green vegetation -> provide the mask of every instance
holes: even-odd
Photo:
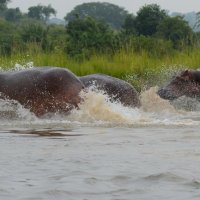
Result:
[[[180,52],[176,52],[172,54],[167,55],[160,58],[149,55],[149,53],[144,51],[139,53],[133,52],[126,52],[126,50],[122,50],[116,53],[112,56],[104,54],[105,55],[94,55],[88,59],[80,61],[75,60],[70,57],[66,56],[65,52],[54,52],[44,53],[32,46],[29,51],[25,54],[14,54],[8,58],[9,57],[1,57],[0,62],[4,68],[13,68],[16,63],[23,65],[25,65],[28,63],[33,62],[35,66],[55,66],[66,67],[76,74],[80,76],[88,74],[97,73],[103,73],[127,80],[135,86],[139,90],[143,89],[144,87],[148,87],[156,85],[165,81],[166,76],[171,76],[171,72],[185,68],[198,68],[200,61],[200,51],[196,49],[191,50],[187,50]]]
[[[51,15],[55,15],[56,11],[49,5],[47,6],[39,5],[28,8],[28,13],[22,13],[19,8],[8,9],[7,5],[10,1],[0,0],[0,64],[1,68],[13,68],[16,63],[23,65],[33,61],[34,66],[55,66],[66,67],[78,75],[82,75],[94,73],[103,73],[128,80],[140,90],[144,87],[154,85],[163,80],[167,73],[162,73],[181,68],[197,68],[200,64],[200,32],[194,32],[183,17],[177,16],[173,17],[168,15],[166,11],[161,9],[157,4],[146,5],[139,9],[136,16],[115,5],[107,3],[92,3],[82,4],[74,8],[74,10],[66,15],[66,25],[49,24],[48,21]],[[95,8],[99,12],[92,12]]]
[[[77,18],[77,17],[82,19],[88,16],[107,23],[108,24],[112,27],[118,29],[120,29],[121,28],[128,13],[125,9],[115,5],[106,2],[102,3],[98,2],[94,2],[90,3],[84,3],[75,7],[74,9],[65,16],[65,20],[68,22],[72,21]]]

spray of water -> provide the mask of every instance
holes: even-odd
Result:
[[[182,109],[176,109],[169,102],[159,98],[156,92],[156,88],[150,88],[149,90],[142,93],[141,96],[141,101],[142,105],[141,108],[134,108],[124,107],[121,103],[117,102],[113,102],[104,92],[100,91],[95,91],[91,90],[86,93],[81,94],[84,99],[84,101],[79,105],[79,109],[73,110],[70,115],[63,116],[57,113],[48,118],[39,119],[32,113],[17,102],[12,100],[0,100],[0,120],[1,124],[8,125],[18,125],[22,126],[33,125],[50,125],[63,126],[63,124],[70,124],[89,125],[94,124],[92,125],[129,126],[127,127],[134,126],[159,125],[196,125],[200,124],[198,119],[199,111],[187,111]],[[199,102],[194,102],[199,106]]]
[[[29,62],[23,65],[19,65],[21,64],[16,63],[13,69],[10,70],[18,71],[31,68],[34,66],[33,62]]]

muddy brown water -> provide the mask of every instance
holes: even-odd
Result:
[[[116,102],[110,102],[105,94],[92,92],[85,94],[86,101],[80,106],[80,110],[75,110],[68,116],[61,116],[56,114],[39,119],[16,102],[3,100],[0,102],[0,200],[47,200],[51,199],[62,200],[131,200],[135,199],[156,200],[164,199],[177,200],[200,199],[200,103],[190,99],[180,99],[173,105],[159,98],[156,94],[156,88],[152,88],[141,95],[142,107],[138,109],[126,108]]]

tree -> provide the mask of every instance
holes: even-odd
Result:
[[[167,14],[165,10],[161,10],[160,8],[161,7],[156,4],[151,4],[143,6],[137,13],[136,20],[136,28],[139,34],[146,36],[150,36],[156,33],[157,29],[157,27],[167,16]]]
[[[158,28],[157,35],[165,39],[172,41],[174,49],[175,48],[180,48],[181,46],[186,44],[187,45],[191,43],[193,32],[191,28],[185,20],[181,16],[177,16],[175,17],[168,17],[163,20],[159,25]]]
[[[44,16],[46,22],[50,17],[52,15],[56,15],[56,10],[55,9],[50,6],[52,5],[47,5],[49,6],[43,6],[42,12]]]
[[[11,1],[9,0],[0,0],[0,11],[3,11],[7,9],[7,4]]]
[[[0,19],[0,55],[10,55],[17,45],[17,48],[20,42],[20,38],[18,32],[16,31],[16,27],[12,24],[2,19]]]
[[[29,17],[34,19],[47,21],[51,15],[51,14],[55,15],[56,14],[56,10],[49,5],[48,6],[36,5],[38,6],[33,6],[28,8],[28,15]]]
[[[134,15],[130,14],[125,18],[125,20],[123,26],[122,26],[124,30],[125,34],[130,35],[135,35],[137,34],[136,25],[136,20]]]
[[[62,51],[66,46],[67,39],[66,28],[62,25],[61,25],[52,24],[48,26],[48,32],[47,37],[48,37],[47,41],[48,39],[49,50]]]
[[[67,33],[68,37],[67,46],[66,50],[69,55],[77,58],[87,58],[91,55],[96,52],[100,53],[104,52],[104,53],[108,50],[112,51],[115,47],[116,42],[116,38],[114,33],[109,27],[109,26],[104,23],[100,21],[98,21],[90,17],[87,17],[83,19],[78,18],[70,22],[67,26]]]
[[[42,20],[43,18],[42,12],[43,6],[39,5],[35,6],[33,6],[28,8],[28,17],[39,20]]]
[[[6,4],[12,1],[10,0],[0,0],[0,4]]]
[[[194,27],[195,28],[199,28],[200,26],[200,12],[197,12],[196,15],[196,21]]]
[[[37,45],[42,47],[43,50],[45,50],[47,49],[49,45],[47,41],[47,35],[48,31],[47,27],[43,24],[37,21],[30,21],[29,19],[28,23],[24,23],[21,28],[21,37],[23,42],[28,43],[33,43],[37,44]]]
[[[22,16],[22,14],[19,8],[9,8],[11,9],[7,9],[5,13],[5,18],[7,21],[14,22],[18,21]]]
[[[68,23],[69,22],[76,19],[78,17],[82,19],[89,16],[98,20],[101,20],[105,22],[113,27],[117,29],[119,29],[121,28],[128,13],[127,11],[120,7],[116,5],[108,3],[93,2],[91,3],[84,3],[75,7],[71,12],[66,15],[65,19]]]

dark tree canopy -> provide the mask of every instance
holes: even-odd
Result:
[[[0,55],[9,55],[13,51],[13,47],[14,47],[17,42],[18,44],[19,38],[19,34],[16,30],[16,26],[15,28],[14,24],[9,23],[6,21],[2,19],[0,19]]]
[[[78,17],[81,18],[85,18],[83,17],[89,16],[99,20],[105,21],[108,24],[117,29],[119,29],[121,28],[128,13],[126,10],[116,5],[108,3],[93,2],[91,3],[84,3],[75,7],[71,12],[66,15],[65,19],[68,23]]]
[[[36,5],[38,6],[33,6],[28,8],[28,15],[29,17],[34,19],[41,20],[43,18],[42,13],[42,8],[44,8],[40,5]]]
[[[3,11],[7,9],[7,4],[12,1],[10,0],[0,0],[0,11]]]
[[[15,22],[19,20],[22,16],[22,14],[19,8],[10,8],[6,10],[5,15],[5,19],[8,21]]]
[[[46,22],[50,17],[52,15],[56,16],[54,15],[56,15],[56,10],[55,9],[50,6],[52,5],[47,5],[49,6],[43,6],[43,7],[42,11]]]
[[[158,36],[159,36],[163,38],[172,41],[174,48],[179,48],[182,42],[183,43],[190,43],[191,38],[193,33],[192,34],[192,30],[186,21],[181,16],[178,16],[174,17],[169,17],[164,19],[162,23],[158,26],[158,33],[157,31]]]
[[[6,4],[12,1],[10,0],[0,0],[0,4]]]
[[[22,32],[21,36],[23,41],[26,42],[33,42],[38,43],[42,42],[42,41],[46,36],[46,27],[42,24],[38,22],[36,22],[32,21],[34,22],[24,23],[21,28],[22,30]]]
[[[200,12],[197,12],[196,15],[196,20],[194,26],[194,28],[199,28],[200,26]]]
[[[84,57],[85,58],[89,57],[90,55],[96,52],[103,53],[101,52],[106,52],[107,48],[112,49],[112,46],[114,49],[115,41],[115,35],[108,25],[105,24],[90,17],[86,17],[83,19],[76,19],[70,22],[69,23],[67,27],[67,32],[68,38],[67,49],[66,49],[68,54],[74,57],[75,56],[76,57],[80,55]]]
[[[167,14],[165,10],[161,10],[160,6],[156,4],[151,4],[143,6],[137,13],[136,20],[136,27],[139,34],[146,36],[150,36],[156,33],[157,29],[157,27],[163,20],[163,19],[167,17]]]
[[[105,54],[110,56],[119,51],[124,50],[127,52],[146,52],[154,56],[161,56],[171,52],[184,49],[191,48],[191,45],[198,47],[200,39],[200,34],[193,32],[186,21],[181,17],[174,17],[167,15],[166,11],[161,9],[159,5],[155,4],[145,5],[138,11],[136,15],[130,14],[124,9],[114,4],[97,2],[89,3],[84,3],[75,7],[64,19],[68,22],[64,25],[50,24],[49,18],[57,12],[49,4],[48,6],[38,5],[30,7],[27,13],[21,13],[20,8],[9,8],[7,7],[10,0],[0,0],[0,55],[10,55],[16,52],[25,52],[28,50],[45,52],[49,51],[64,52],[69,56],[78,59],[89,59],[92,55]],[[197,13],[196,27],[200,26],[200,13]]]
[[[28,12],[28,16],[31,18],[39,20],[44,20],[44,21],[48,20],[51,15],[56,15],[56,10],[49,5],[47,6],[38,5],[36,6],[29,7]]]
[[[125,18],[125,19],[124,23],[122,27],[123,27],[125,33],[129,35],[132,34],[134,35],[137,34],[136,25],[136,17],[134,15],[130,14]]]

